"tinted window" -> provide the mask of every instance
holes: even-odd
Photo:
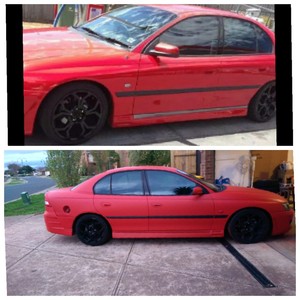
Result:
[[[142,172],[140,171],[132,171],[128,172],[123,172],[117,173],[112,175],[112,180],[111,184],[112,190],[112,194],[121,195],[143,195],[144,193],[142,178]]]
[[[273,49],[273,44],[271,39],[266,32],[265,32],[260,28],[257,26],[256,30],[258,43],[258,52],[261,53],[272,53]]]
[[[98,181],[94,187],[94,193],[97,194],[110,194],[110,184],[111,176],[107,176],[105,177],[99,181]]]
[[[173,173],[161,171],[147,171],[147,177],[149,185],[150,193],[152,195],[191,195],[193,190],[196,185],[194,182],[182,176]]]
[[[160,38],[160,42],[163,42],[178,46],[180,51],[180,55],[189,55],[193,56],[198,55],[208,55],[217,54],[218,49],[219,33],[219,23],[217,18],[213,17],[195,17],[183,21],[175,25],[165,32]]]
[[[256,33],[255,28],[253,24],[249,22],[237,19],[229,18],[224,18],[224,41],[223,54],[242,54],[257,53],[257,44]]]

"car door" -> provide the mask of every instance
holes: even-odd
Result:
[[[98,182],[94,187],[94,205],[97,212],[105,217],[109,222],[114,232],[142,232],[148,230],[148,209],[147,198],[144,192],[144,184],[141,171],[127,171],[125,172],[121,172],[106,176]]]
[[[218,100],[218,95],[220,59],[218,55],[219,39],[219,20],[217,17],[205,16],[200,17],[194,17],[184,20],[165,31],[162,35],[152,42],[145,51],[141,58],[134,103],[134,118],[140,120],[152,118],[165,119],[183,120],[196,118],[200,113],[213,111],[219,107]],[[179,57],[175,58],[174,57],[154,56],[149,53],[155,46],[159,42],[175,45],[179,48]]]
[[[220,73],[220,82],[222,86],[228,86],[228,91],[220,91],[220,100],[223,106],[244,106],[246,109],[250,100],[263,85],[275,79],[275,64],[274,45],[270,36],[261,28],[257,25],[247,20],[225,17],[223,20],[224,31],[223,32],[224,41],[222,47]]]
[[[148,199],[149,209],[149,231],[166,232],[178,232],[182,233],[195,232],[204,234],[209,234],[212,228],[214,212],[214,207],[212,195],[208,193],[201,195],[192,195],[193,189],[198,185],[193,181],[181,175],[174,173],[165,171],[147,170],[146,175],[147,182],[149,189],[149,195]]]

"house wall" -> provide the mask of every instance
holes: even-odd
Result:
[[[215,151],[215,177],[219,179],[222,175],[224,179],[229,177],[231,185],[244,186],[250,186],[251,158],[251,154],[249,150],[232,150],[228,151],[224,150],[219,151]]]

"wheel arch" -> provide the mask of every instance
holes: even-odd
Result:
[[[89,215],[94,215],[100,217],[104,220],[105,220],[105,221],[109,227],[112,234],[112,229],[111,225],[107,219],[107,217],[106,219],[103,215],[93,212],[86,212],[84,213],[83,213],[77,216],[74,220],[72,226],[72,235],[75,235],[76,233],[75,231],[76,225],[78,221],[82,216]]]
[[[96,81],[90,80],[78,79],[80,80],[69,81],[56,86],[47,93],[41,102],[38,109],[36,118],[35,125],[40,122],[40,115],[43,108],[47,103],[47,99],[51,97],[57,90],[67,86],[76,84],[81,83],[86,83],[94,85],[96,87],[100,88],[105,95],[107,99],[108,103],[108,119],[110,118],[113,111],[113,100],[112,95],[108,88],[104,85]]]
[[[226,223],[224,229],[224,235],[229,235],[228,227],[230,222],[234,216],[240,212],[245,211],[249,209],[253,209],[258,210],[262,212],[268,217],[270,224],[270,229],[268,233],[269,236],[272,232],[273,230],[273,220],[269,212],[262,208],[258,207],[245,207],[238,210],[231,214]]]
[[[253,102],[265,87],[273,83],[274,83],[276,87],[276,79],[272,79],[274,80],[271,80],[267,82],[258,89],[254,95],[253,95],[248,104],[247,111],[247,115],[249,118],[250,112],[250,108]]]

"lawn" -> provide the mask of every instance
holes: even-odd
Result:
[[[44,194],[35,194],[37,195],[32,195],[30,196],[31,200],[31,204],[24,204],[22,200],[22,199],[15,201],[7,203],[4,206],[4,216],[15,216],[20,215],[35,214],[39,214],[44,212]]]
[[[19,178],[11,178],[4,184],[7,185],[13,185],[22,184],[26,183],[26,180]]]

